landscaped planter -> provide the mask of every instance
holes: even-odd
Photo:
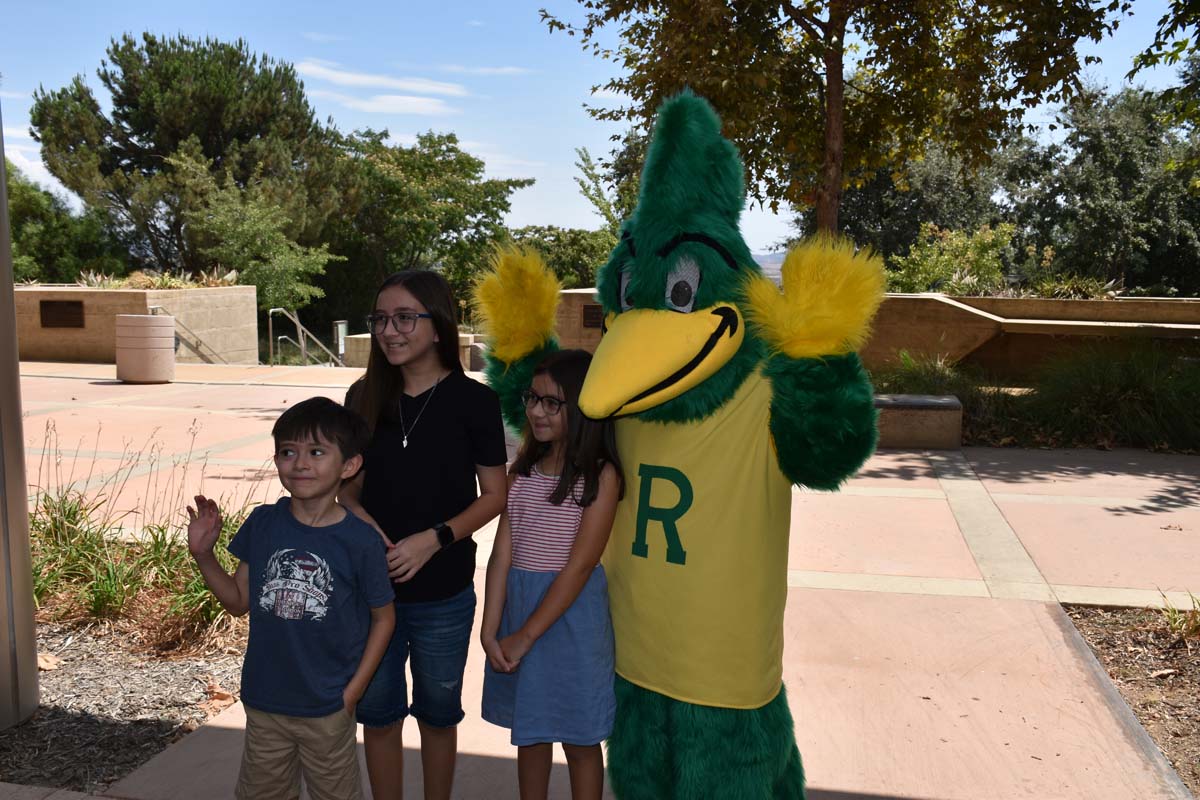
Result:
[[[872,327],[872,336],[860,352],[868,369],[894,364],[903,350],[915,356],[941,356],[1017,382],[1028,380],[1047,361],[1102,342],[1151,338],[1186,354],[1200,355],[1200,299],[1061,300],[1033,298],[948,297],[936,294],[905,295],[889,294],[882,305]]]
[[[103,289],[65,285],[16,286],[15,295],[19,355],[22,360],[116,363],[116,316],[162,313],[174,317],[176,341],[175,356],[178,363],[258,364],[256,287],[249,286],[173,289]]]

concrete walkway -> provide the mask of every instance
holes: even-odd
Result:
[[[813,800],[976,800],[984,798],[1185,798],[1190,796],[1128,709],[1057,603],[1137,605],[1190,605],[1187,590],[1200,594],[1200,458],[1131,451],[1043,451],[968,449],[960,451],[878,453],[838,494],[794,492],[784,674]],[[70,486],[105,495],[108,507],[128,526],[170,519],[197,490],[236,506],[272,498],[280,491],[270,468],[270,424],[285,405],[318,393],[339,399],[359,371],[324,368],[179,366],[174,385],[130,386],[115,383],[112,365],[25,364],[22,375],[29,482],[50,489]],[[111,788],[107,796],[148,799],[229,797],[241,744],[242,711],[236,705]],[[516,797],[515,756],[504,732],[478,719],[483,655],[475,643],[467,676],[456,797]],[[415,729],[406,754],[409,797],[421,796]],[[72,796],[51,790],[0,786],[0,800]],[[479,589],[495,528],[480,531]],[[551,796],[570,796],[559,753]]]

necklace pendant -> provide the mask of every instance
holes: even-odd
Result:
[[[402,439],[402,448],[406,448],[407,446],[408,441],[407,440],[407,436],[403,436]]]

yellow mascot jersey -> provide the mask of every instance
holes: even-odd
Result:
[[[626,479],[626,495],[619,505],[605,559],[616,640],[616,670],[622,677],[640,686],[688,703],[735,708],[757,708],[774,699],[782,683],[782,616],[785,608],[791,486],[778,467],[769,431],[770,383],[757,372],[747,379],[732,399],[707,419],[685,424],[644,422],[631,418],[617,420],[618,449]]]

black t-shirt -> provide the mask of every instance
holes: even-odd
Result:
[[[435,387],[413,398],[401,393],[404,427],[408,432],[407,448],[402,446],[403,432],[395,404],[379,422],[364,458],[365,478],[360,503],[394,542],[456,516],[478,498],[475,466],[502,466],[507,461],[499,399],[492,389],[454,370]],[[475,568],[476,542],[470,536],[435,554],[409,582],[393,584],[398,602],[421,602],[448,599],[472,584]],[[347,405],[352,394],[361,387],[357,384],[347,393]]]

